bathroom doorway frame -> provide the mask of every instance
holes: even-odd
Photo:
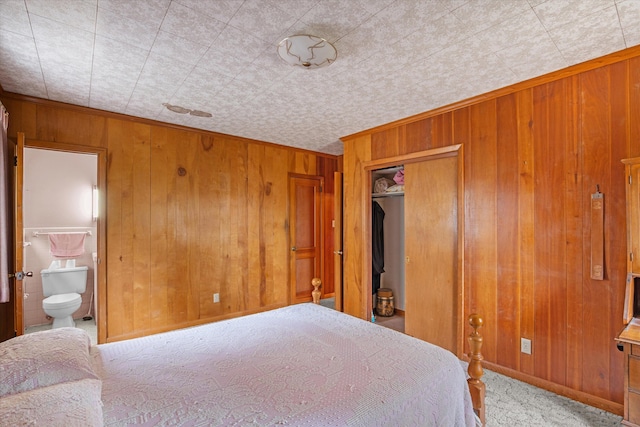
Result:
[[[98,272],[97,277],[97,285],[96,304],[98,313],[96,317],[97,339],[98,344],[106,342],[107,330],[106,307],[105,303],[106,298],[106,190],[107,152],[106,148],[28,139],[23,137],[24,144],[23,148],[18,144],[18,153],[19,159],[24,159],[24,148],[30,148],[72,153],[97,155],[97,186],[99,195],[98,214],[96,227],[97,233],[96,242]],[[23,315],[23,298],[16,298],[16,311]],[[22,249],[23,236],[18,234],[15,238],[17,243],[16,248]],[[20,321],[21,330],[17,331],[18,335],[24,334],[24,322]],[[23,162],[23,175],[28,167]],[[16,191],[22,192],[23,188],[17,188]],[[22,209],[22,205],[16,208]],[[22,139],[19,134],[18,140]]]

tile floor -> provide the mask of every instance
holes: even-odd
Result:
[[[86,321],[81,318],[75,320],[76,327],[85,330],[89,335],[91,339],[91,343],[94,345],[97,344],[97,329],[95,319],[88,320]],[[25,329],[25,334],[45,330],[51,329],[51,324],[45,324],[41,325],[30,326]]]

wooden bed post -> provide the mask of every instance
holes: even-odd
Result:
[[[314,288],[313,292],[312,290],[312,295],[313,303],[317,304],[321,303],[320,302],[321,291],[318,289],[321,285],[321,279],[317,278],[313,278],[311,282]]]
[[[467,381],[469,386],[473,407],[483,426],[485,425],[485,392],[486,386],[481,380],[483,373],[482,362],[483,358],[481,350],[483,339],[478,330],[483,324],[483,319],[477,314],[471,314],[469,317],[469,324],[473,327],[473,332],[469,335],[468,339],[470,347],[470,351],[468,355],[470,359],[468,370],[469,377]]]

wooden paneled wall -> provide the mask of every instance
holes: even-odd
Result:
[[[106,259],[107,279],[106,302],[107,323],[106,340],[113,341],[259,311],[288,304],[288,173],[323,175],[326,183],[331,183],[338,164],[337,157],[234,137],[203,132],[48,102],[5,95],[2,100],[10,113],[10,137],[21,131],[31,140],[106,148],[108,160],[107,170]],[[325,283],[333,286],[333,238],[330,233],[325,239]],[[333,206],[333,185],[328,185],[325,192],[325,229],[331,229]],[[220,303],[213,304],[213,293],[220,293]]]
[[[474,311],[485,317],[483,354],[489,366],[510,375],[621,414],[624,376],[622,353],[617,350],[614,339],[623,326],[622,317],[626,271],[625,176],[621,159],[640,156],[640,51],[636,49],[625,57],[578,67],[456,105],[344,138],[345,202],[345,311],[363,318],[367,284],[362,283],[364,235],[361,190],[365,177],[360,163],[455,144],[464,145],[465,205],[464,265],[465,317]],[[598,186],[605,196],[605,281],[590,280],[590,196]],[[520,352],[520,337],[532,339],[533,352],[530,356]]]

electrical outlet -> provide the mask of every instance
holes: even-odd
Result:
[[[521,339],[521,351],[522,353],[530,355],[532,350],[532,344],[530,339],[522,338]]]
[[[219,293],[214,293],[213,296],[213,301],[214,303],[218,303],[220,302]]]

